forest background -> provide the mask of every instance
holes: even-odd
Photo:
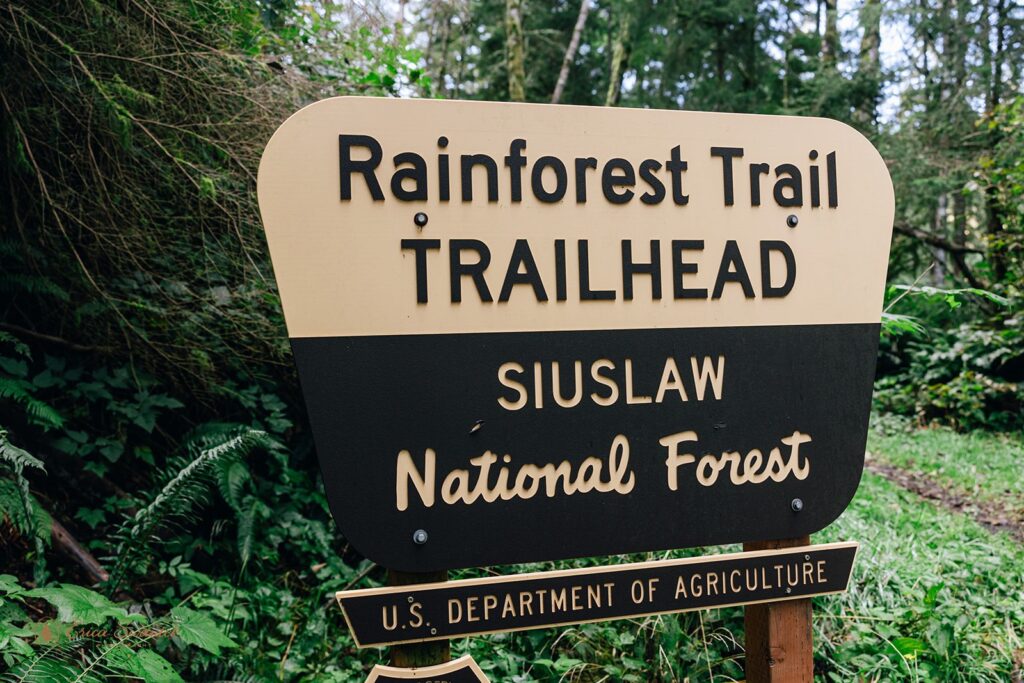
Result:
[[[356,651],[339,612],[326,597],[340,588],[380,585],[387,573],[357,555],[337,533],[325,504],[254,197],[256,164],[269,135],[292,111],[318,98],[346,94],[474,99],[825,116],[853,124],[881,150],[896,186],[897,208],[876,390],[871,462],[858,501],[830,533],[873,543],[847,596],[816,601],[816,673],[824,680],[1019,680],[1024,659],[1024,555],[1021,429],[1024,425],[1024,292],[1024,8],[1011,0],[781,0],[412,0],[300,3],[293,0],[11,0],[0,8],[0,673],[7,680],[359,680],[383,652]],[[739,610],[716,611],[456,642],[456,652],[472,652],[494,680],[735,680],[742,677],[742,618]],[[921,472],[934,478],[939,493],[922,491]],[[964,496],[963,510],[948,512],[950,496]]]

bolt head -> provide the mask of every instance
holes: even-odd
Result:
[[[427,532],[422,529],[417,529],[413,534],[413,539],[414,543],[418,545],[422,545],[427,542],[429,537]]]
[[[799,219],[795,214],[792,214],[787,217],[786,222],[789,228],[794,228],[798,225]]]
[[[791,502],[791,509],[795,512],[801,512],[804,506],[802,499],[798,498],[794,498]]]
[[[415,225],[421,228],[427,225],[428,219],[428,215],[423,212],[417,212],[414,216],[414,221]]]

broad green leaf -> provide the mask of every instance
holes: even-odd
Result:
[[[235,642],[223,634],[211,617],[204,613],[193,610],[182,606],[172,608],[171,613],[177,627],[176,634],[183,641],[189,644],[195,645],[216,655],[220,654],[221,647],[226,648],[238,647]]]
[[[895,650],[908,659],[915,659],[919,653],[927,652],[928,648],[925,642],[918,638],[906,637],[900,637],[892,639],[892,644]]]
[[[15,576],[7,574],[0,574],[0,593],[5,595],[17,592],[22,589],[18,582],[17,578]]]
[[[100,594],[80,586],[69,584],[60,584],[59,586],[39,588],[24,592],[23,596],[43,599],[58,609],[58,619],[65,622],[74,622],[82,624],[101,624],[109,618],[113,618],[119,621],[131,620],[126,610],[117,606]]]

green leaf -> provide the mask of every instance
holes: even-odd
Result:
[[[171,614],[177,626],[176,633],[179,638],[186,643],[195,645],[215,655],[219,655],[221,648],[232,648],[238,646],[233,640],[223,634],[209,615],[185,607],[181,606],[172,609]]]
[[[133,676],[141,678],[145,676],[145,672],[139,660],[135,651],[124,645],[116,645],[106,652],[104,657],[106,665],[114,669],[127,672]]]
[[[928,647],[925,642],[917,638],[907,637],[899,637],[892,640],[892,645],[896,651],[908,659],[915,659],[920,653],[928,652]]]
[[[245,485],[250,479],[249,469],[244,463],[238,460],[226,462],[226,466],[220,468],[218,482],[221,493],[226,500],[236,512],[241,511],[243,493]]]
[[[106,512],[102,509],[92,509],[84,507],[78,509],[74,517],[88,524],[91,529],[94,529],[105,520]]]
[[[137,659],[141,666],[144,672],[146,681],[166,683],[184,682],[181,676],[176,672],[168,661],[152,650],[144,649],[136,653]]]
[[[58,609],[58,618],[63,622],[73,622],[83,624],[101,624],[109,618],[113,618],[119,621],[134,620],[124,608],[118,607],[102,595],[81,586],[63,583],[56,587],[37,588],[22,594],[27,597],[41,598]]]
[[[0,356],[0,369],[9,375],[18,378],[24,378],[28,372],[28,365],[24,360],[16,359]]]
[[[0,577],[0,594],[6,595],[21,591],[22,589],[18,582],[17,578],[15,576],[7,574],[2,574]]]
[[[134,650],[124,645],[117,645],[105,654],[105,663],[112,668],[126,672],[147,682],[158,683],[170,683],[179,682],[183,680],[166,659],[149,649]]]

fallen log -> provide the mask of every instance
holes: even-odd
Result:
[[[102,566],[97,559],[82,546],[60,522],[52,518],[52,537],[56,546],[86,571],[95,582],[104,582],[109,580],[109,573]]]

